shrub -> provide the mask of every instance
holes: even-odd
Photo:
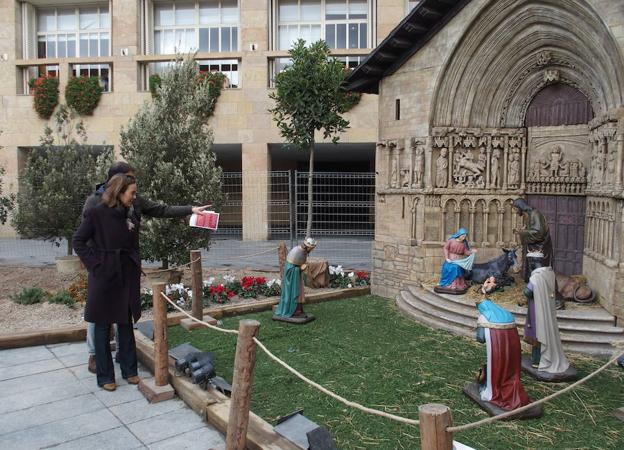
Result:
[[[209,301],[215,303],[223,304],[227,303],[236,295],[235,291],[231,290],[221,283],[220,285],[210,286],[204,289],[204,297]]]
[[[149,76],[149,90],[151,93],[153,97],[158,95],[158,90],[162,84],[162,80],[161,76],[157,74],[154,74]]]
[[[56,293],[50,297],[48,301],[49,303],[66,305],[67,307],[74,308],[76,301],[70,293],[66,290],[61,290]]]
[[[84,273],[80,273],[77,280],[71,283],[67,290],[72,297],[76,302],[82,303],[86,302],[87,298],[87,277]]]
[[[59,89],[59,80],[55,77],[43,76],[32,80],[29,84],[33,92],[34,102],[34,107],[39,116],[43,119],[49,119],[52,115],[58,103]]]
[[[15,199],[15,195],[11,193],[12,194],[7,195],[3,195],[3,177],[5,173],[4,167],[0,166],[0,224],[3,224],[7,221],[9,213],[14,207]]]
[[[187,204],[204,205],[210,202],[217,211],[222,202],[221,169],[215,165],[216,158],[211,149],[212,141],[212,132],[206,124],[216,104],[212,76],[199,79],[197,63],[193,60],[178,61],[164,74],[157,94],[151,102],[145,102],[139,111],[121,132],[121,155],[135,167],[140,175],[140,189],[143,196],[170,204]],[[168,268],[169,264],[183,264],[189,261],[189,248],[209,248],[210,235],[207,230],[191,227],[183,220],[144,220],[141,227],[141,256],[148,261],[160,261],[163,268]]]
[[[79,76],[81,77],[71,77],[65,89],[65,97],[68,105],[81,115],[91,115],[99,103],[103,90],[98,77]]]
[[[61,106],[55,115],[55,131],[46,125],[41,141],[41,146],[33,149],[27,161],[20,180],[20,189],[17,196],[17,209],[12,218],[12,223],[23,238],[51,240],[59,246],[62,239],[66,239],[68,256],[72,254],[71,240],[74,232],[80,223],[82,215],[82,207],[87,196],[93,192],[93,187],[101,176],[102,167],[108,166],[113,157],[112,147],[99,154],[93,147],[88,145],[86,132],[82,122],[74,122],[74,112],[65,106]]]
[[[329,266],[330,280],[329,286],[332,288],[350,288],[358,286],[366,286],[370,284],[370,277],[368,273],[364,271],[356,271],[345,274],[344,269],[340,266]]]
[[[38,287],[28,287],[30,288],[25,288],[20,292],[9,297],[13,302],[24,305],[29,305],[33,304],[40,303],[46,298],[48,294],[42,289]]]

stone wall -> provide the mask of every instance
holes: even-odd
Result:
[[[448,236],[460,227],[468,228],[471,245],[478,249],[478,262],[500,255],[500,248],[516,245],[513,230],[524,227],[522,221],[511,211],[511,199],[532,194],[547,195],[586,196],[586,209],[583,272],[600,295],[600,302],[612,313],[624,319],[624,216],[622,212],[624,197],[624,8],[603,0],[484,0],[471,2],[396,72],[384,78],[380,85],[380,121],[377,151],[377,198],[373,293],[394,297],[405,284],[437,276],[442,262],[441,247]],[[595,117],[588,125],[525,128],[523,120],[532,99],[541,89],[553,83],[564,83],[580,91],[590,101]]]

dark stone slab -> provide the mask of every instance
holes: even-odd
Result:
[[[280,321],[288,323],[297,324],[303,324],[308,323],[316,319],[315,318],[312,314],[307,314],[302,316],[285,317],[281,316],[273,315],[272,319],[276,321]]]
[[[499,415],[508,412],[508,411],[480,398],[479,386],[477,382],[472,382],[464,387],[463,391],[465,395],[478,405],[491,416]],[[535,405],[535,406],[527,410],[509,417],[501,420],[521,420],[532,419],[541,417],[543,413],[543,409],[542,405]]]
[[[571,364],[565,372],[554,374],[547,372],[538,370],[537,368],[532,367],[530,355],[522,355],[522,371],[534,378],[540,381],[547,382],[563,382],[574,381],[578,379],[578,372]]]
[[[461,289],[453,289],[440,286],[435,286],[433,289],[435,293],[443,294],[458,295],[462,295],[466,293],[468,289],[469,288]]]
[[[324,427],[321,426],[309,432],[308,431],[307,436],[309,444],[309,450],[337,450],[337,446],[331,435],[328,430]]]
[[[146,321],[138,322],[136,326],[139,331],[143,334],[149,339],[152,340],[154,339],[154,335],[153,320],[148,320]]]
[[[190,353],[196,353],[202,351],[190,344],[190,342],[186,342],[170,349],[168,354],[175,359],[178,360],[183,358]]]

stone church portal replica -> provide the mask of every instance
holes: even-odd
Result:
[[[553,267],[558,274],[585,275],[607,312],[624,320],[624,198],[623,181],[624,141],[624,36],[621,31],[624,9],[620,2],[601,0],[422,0],[349,77],[349,88],[361,92],[379,94],[379,139],[376,155],[377,184],[373,284],[373,293],[392,298],[409,285],[438,276],[444,257],[440,249],[459,228],[466,228],[471,247],[478,250],[478,263],[499,256],[502,249],[521,244],[513,231],[524,229],[523,218],[513,211],[512,200],[523,197],[529,206],[542,212],[548,222],[553,246]]]

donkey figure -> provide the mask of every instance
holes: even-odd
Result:
[[[484,283],[486,279],[492,276],[496,277],[496,282],[499,287],[511,285],[514,281],[513,277],[507,274],[509,269],[516,266],[518,262],[516,254],[516,248],[507,249],[503,248],[503,254],[496,258],[484,263],[474,264],[471,271],[467,273],[465,278],[471,280],[473,284],[480,284]]]

